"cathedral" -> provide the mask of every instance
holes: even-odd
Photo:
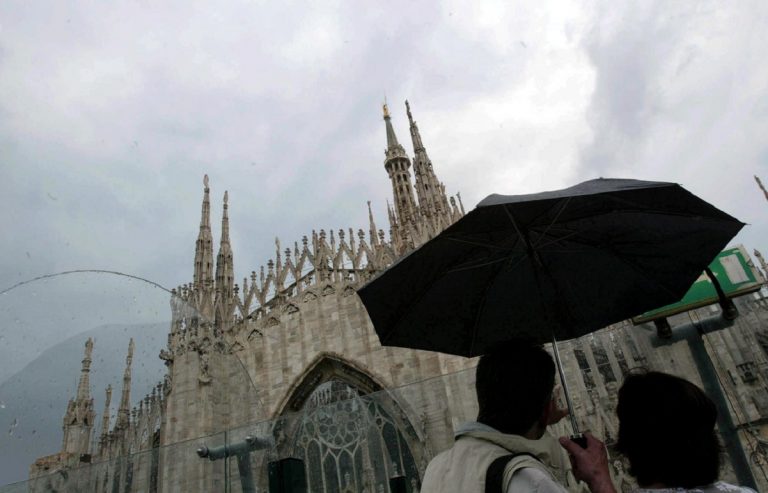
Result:
[[[167,370],[150,394],[134,400],[131,395],[132,340],[127,350],[117,416],[110,422],[112,386],[105,388],[106,404],[98,424],[88,377],[95,344],[86,340],[79,384],[64,413],[62,450],[38,459],[30,467],[29,491],[160,492],[269,492],[270,466],[284,459],[299,459],[310,492],[394,492],[393,479],[401,479],[406,491],[417,493],[428,460],[451,445],[455,426],[476,416],[473,369],[477,360],[431,352],[381,346],[355,290],[396,260],[432,238],[465,214],[459,193],[450,197],[435,171],[406,100],[413,152],[412,158],[397,139],[386,104],[383,109],[386,138],[384,168],[393,187],[386,231],[376,225],[368,202],[369,221],[366,229],[312,232],[291,245],[276,244],[275,257],[237,283],[229,232],[229,197],[224,191],[218,252],[214,252],[209,181],[205,178],[192,281],[170,291],[171,321],[165,348],[157,348]],[[624,375],[638,366],[668,371],[702,382],[686,341],[659,341],[651,323],[636,325],[626,321],[561,346],[560,350],[579,421],[612,446],[618,430],[615,415],[616,394]],[[730,327],[704,336],[704,343],[729,400],[740,447],[761,487],[768,490],[764,468],[768,463],[768,324],[768,301],[756,291],[736,300],[740,315]],[[714,304],[671,317],[674,326],[717,315]],[[619,458],[612,463],[615,483],[625,490],[633,485]],[[765,283],[762,271],[751,263],[746,268]],[[579,487],[570,473],[561,480],[574,490]],[[561,421],[554,432],[567,435],[569,425]],[[728,461],[724,478],[736,474]]]

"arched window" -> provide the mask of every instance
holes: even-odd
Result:
[[[389,491],[389,478],[396,476],[406,476],[408,485],[420,485],[420,476],[411,448],[405,436],[415,434],[410,424],[403,422],[404,414],[398,411],[396,402],[384,391],[368,394],[343,379],[332,376],[318,385],[304,401],[299,422],[292,441],[293,455],[304,460],[307,475],[308,491],[326,493],[369,492],[376,493]]]

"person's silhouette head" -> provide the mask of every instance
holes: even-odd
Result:
[[[619,391],[617,414],[620,422],[617,449],[626,456],[630,464],[629,473],[635,476],[641,486],[659,484],[669,487],[690,488],[709,484],[717,480],[720,466],[720,447],[715,431],[717,411],[714,403],[701,389],[687,380],[660,372],[645,372],[629,375]]]
[[[555,368],[552,358],[541,346],[525,342],[510,342],[496,346],[493,351],[481,357],[476,374],[476,389],[479,407],[478,421],[494,428],[504,433],[520,435],[532,434],[536,439],[544,432],[551,407],[551,401],[554,384]]]

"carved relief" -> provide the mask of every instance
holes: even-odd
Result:
[[[211,381],[211,377],[209,373],[209,356],[207,352],[201,352],[200,355],[200,366],[198,380],[201,384],[209,384]]]
[[[329,284],[330,285],[326,285],[322,290],[322,295],[325,296],[335,294],[335,289]]]

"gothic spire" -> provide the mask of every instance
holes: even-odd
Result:
[[[233,255],[230,242],[229,233],[228,202],[228,194],[225,190],[223,202],[222,230],[219,251],[217,258],[216,273],[216,287],[224,293],[231,293],[234,284],[233,261]]]
[[[115,426],[118,430],[127,428],[129,423],[130,407],[131,368],[135,343],[131,337],[129,344],[128,351],[126,358],[126,366],[123,379],[123,385],[120,404],[117,415]]]
[[[406,99],[405,103],[409,120],[414,153],[413,165],[415,180],[415,187],[420,211],[435,232],[439,232],[451,223],[450,212],[444,190],[433,169],[432,163],[426,151],[416,122],[414,121],[409,103]]]
[[[112,389],[111,385],[107,385],[105,393],[105,404],[103,413],[102,417],[102,421],[101,440],[103,441],[109,433],[110,417],[110,409],[111,401]]]
[[[210,207],[208,174],[204,175],[204,194],[198,238],[196,244],[194,274],[194,283],[196,287],[204,287],[212,281],[213,252],[210,222]]]
[[[90,398],[90,392],[89,377],[90,367],[92,360],[93,340],[90,337],[85,344],[85,349],[84,358],[82,362],[81,374],[78,386],[76,400],[81,401],[86,400]]]
[[[391,117],[386,102],[383,105],[383,117],[385,121],[387,140],[387,151],[397,152],[402,150],[402,155],[406,153],[398,141],[391,122]]]
[[[62,451],[68,453],[79,455],[89,453],[91,432],[95,415],[93,408],[93,399],[90,395],[89,375],[93,345],[93,341],[90,337],[85,344],[85,353],[82,362],[81,374],[75,398],[69,400],[63,421],[63,432]]]
[[[233,253],[231,247],[229,235],[228,200],[228,192],[225,191],[223,202],[222,228],[219,252],[217,256],[216,271],[216,305],[215,320],[219,327],[226,323],[230,322],[231,315],[233,307],[232,300],[234,284]]]
[[[392,182],[395,207],[398,221],[403,224],[415,220],[416,206],[409,168],[411,164],[404,148],[398,142],[394,132],[388,107],[385,102],[383,106],[383,114],[386,127],[387,141],[385,168]]]
[[[424,149],[420,134],[416,123],[413,118],[410,106],[408,100],[406,100],[405,103],[410,126],[410,128],[414,150],[416,152]]]
[[[378,246],[378,235],[377,237],[378,232],[373,216],[371,206],[371,201],[367,201],[368,210],[369,218],[369,224],[370,242],[372,246]]]

